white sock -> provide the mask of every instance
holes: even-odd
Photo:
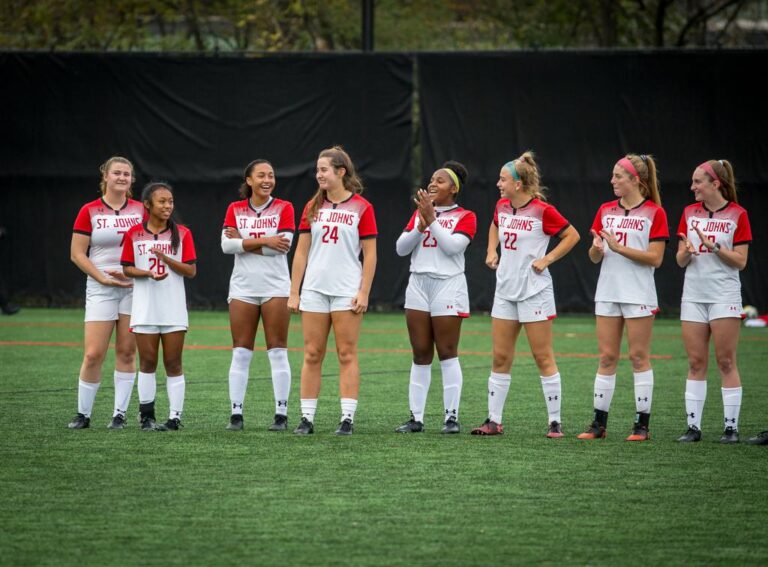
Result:
[[[547,409],[549,422],[557,421],[559,424],[561,421],[561,377],[559,372],[551,376],[547,377],[540,376],[544,396]]]
[[[123,372],[114,370],[114,385],[115,389],[113,417],[120,415],[124,417],[127,412],[135,380],[135,372]]]
[[[742,386],[734,388],[721,388],[724,410],[724,417],[725,427],[733,427],[733,429],[738,430],[738,422],[742,397]]]
[[[409,393],[409,406],[415,420],[423,423],[427,396],[431,381],[431,365],[419,365],[412,363],[410,374]]]
[[[651,413],[652,400],[654,381],[653,370],[650,369],[646,371],[633,373],[634,379],[634,388],[637,413]]]
[[[707,393],[707,384],[706,380],[695,380],[687,379],[686,383],[685,400],[685,404],[687,416],[687,423],[689,427],[694,426],[699,429],[701,428],[702,415]]]
[[[452,417],[458,420],[460,399],[463,381],[463,377],[461,368],[458,357],[440,361],[443,383],[443,392],[445,412],[445,421]]]
[[[267,351],[271,369],[273,389],[275,401],[275,413],[281,415],[287,415],[288,404],[291,382],[291,371],[288,359],[288,352],[286,348],[275,348]]]
[[[172,377],[167,377],[167,392],[169,400],[170,413],[169,414],[169,419],[177,418],[180,419],[183,409],[185,398],[185,376],[183,375]]]
[[[91,415],[94,402],[100,383],[92,383],[86,382],[81,379],[79,380],[78,395],[78,413],[82,414],[86,417],[90,417]]]
[[[497,424],[502,424],[502,413],[511,383],[511,374],[491,372],[488,381],[488,402],[489,418]]]
[[[341,398],[341,421],[348,419],[354,423],[354,417],[356,410],[358,401],[356,399],[346,398]]]
[[[309,422],[313,423],[314,421],[317,405],[317,399],[300,399],[302,417],[307,419]]]
[[[156,395],[156,373],[148,373],[138,372],[138,391],[140,404],[147,404],[155,401]]]
[[[232,349],[232,358],[229,373],[229,392],[231,403],[231,411],[233,415],[238,414],[242,415],[243,411],[243,404],[249,377],[249,368],[254,351],[241,347],[237,347]]]
[[[602,411],[609,412],[610,406],[615,389],[616,375],[604,375],[596,374],[594,386],[594,408]]]

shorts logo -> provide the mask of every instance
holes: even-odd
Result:
[[[452,309],[455,307],[452,305],[447,305],[446,309],[447,308],[448,309]]]

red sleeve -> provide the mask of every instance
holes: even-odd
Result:
[[[498,216],[498,212],[501,201],[498,201],[495,207],[494,211],[493,220],[493,224],[497,226],[497,228],[499,223]]]
[[[679,222],[677,230],[677,235],[682,234],[687,236],[687,232],[688,228],[687,224],[686,211],[684,211]]]
[[[603,207],[600,207],[592,224],[591,229],[599,234],[602,229],[603,231],[602,215]]]
[[[554,206],[547,206],[544,210],[542,221],[542,228],[544,233],[549,236],[556,235],[560,233],[571,224],[560,214]]]
[[[377,236],[377,229],[373,206],[368,203],[361,216],[358,226],[358,233],[360,238],[371,238]]]
[[[649,237],[649,241],[655,241],[660,240],[669,241],[669,233],[666,214],[663,208],[658,207],[654,215]]]
[[[311,226],[307,219],[307,213],[310,203],[307,203],[304,208],[301,215],[299,227],[299,232],[311,232]]]
[[[752,240],[751,228],[746,210],[744,209],[738,219],[733,241],[734,246],[741,244],[749,244]]]
[[[135,266],[135,262],[133,240],[133,236],[135,232],[132,228],[125,235],[121,257],[121,265]]]
[[[196,253],[192,236],[191,231],[184,229],[182,237],[182,255],[181,262],[186,263],[196,263]]]
[[[409,232],[413,230],[414,230],[415,226],[416,219],[418,215],[418,210],[416,210],[412,215],[403,231],[404,232]]]
[[[476,214],[470,211],[466,211],[464,215],[462,215],[453,231],[454,234],[462,234],[466,236],[471,240],[473,239],[476,233],[477,225]]]
[[[295,217],[293,205],[289,202],[285,202],[281,210],[278,228],[278,232],[295,231]]]
[[[237,229],[237,221],[234,212],[234,203],[231,203],[228,208],[225,217],[223,228],[231,227]]]
[[[74,232],[90,236],[92,232],[92,226],[90,212],[90,205],[85,205],[80,210],[76,218],[73,229]]]

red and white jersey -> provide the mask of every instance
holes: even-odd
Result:
[[[682,301],[704,303],[740,303],[742,299],[738,268],[729,266],[703,245],[694,227],[698,227],[704,234],[707,239],[731,250],[737,245],[750,243],[752,239],[751,229],[746,210],[736,203],[728,202],[724,207],[716,211],[708,211],[703,203],[695,203],[685,208],[676,232],[685,234],[700,254],[692,256],[686,268]]]
[[[90,240],[88,255],[94,266],[100,270],[119,270],[121,254],[125,235],[132,227],[141,223],[145,217],[145,208],[139,201],[128,199],[120,209],[112,209],[103,199],[99,198],[84,205],[80,210],[74,223],[73,232],[89,236]]]
[[[131,229],[126,235],[120,264],[158,273],[169,272],[168,277],[158,281],[148,278],[135,278],[132,309],[130,326],[144,325],[189,326],[185,291],[184,278],[166,266],[158,257],[151,253],[151,249],[158,248],[165,254],[177,261],[192,264],[196,262],[196,254],[191,232],[186,227],[178,225],[180,241],[177,251],[173,253],[171,242],[171,230],[167,229],[159,234],[152,234],[143,223]]]
[[[235,255],[234,266],[230,281],[229,294],[232,297],[288,297],[290,290],[290,279],[287,258],[287,254],[268,256],[247,252]],[[237,229],[243,239],[269,237],[284,232],[293,233],[295,229],[294,208],[290,202],[272,197],[263,207],[255,210],[249,198],[230,204],[225,217],[224,228],[231,227]]]
[[[449,255],[441,248],[428,228],[422,234],[420,241],[413,250],[411,254],[410,272],[429,275],[439,279],[446,279],[465,272],[465,258],[463,253]],[[464,236],[470,241],[475,237],[477,226],[476,214],[457,205],[445,208],[436,208],[436,219],[439,224],[453,234],[459,234]],[[410,232],[417,229],[418,210],[413,213],[403,232]]]
[[[303,289],[311,290],[332,296],[351,297],[356,296],[360,288],[362,276],[362,265],[360,259],[362,239],[377,237],[377,229],[373,207],[369,202],[357,194],[353,194],[349,199],[337,204],[326,200],[318,211],[316,219],[310,224],[306,218],[308,205],[304,207],[298,232],[311,234],[311,243],[303,285]]]
[[[546,255],[550,237],[554,235],[559,235],[571,225],[553,206],[535,197],[518,209],[511,206],[509,199],[504,198],[497,201],[493,222],[498,228],[501,253],[496,273],[496,296],[511,301],[521,301],[530,297],[552,285],[552,279],[548,269],[538,275],[532,268],[532,263]]]
[[[652,241],[668,241],[669,235],[666,212],[652,201],[646,199],[634,208],[626,209],[616,200],[603,204],[600,208],[591,228],[598,233],[602,230],[612,231],[621,245],[647,252]],[[640,304],[658,306],[654,277],[654,267],[633,261],[611,250],[606,244],[594,301]]]

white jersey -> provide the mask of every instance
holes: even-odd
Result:
[[[93,265],[101,271],[121,269],[120,262],[125,235],[132,227],[141,223],[145,216],[145,207],[139,202],[128,198],[121,209],[112,209],[103,199],[99,198],[84,205],[80,210],[74,223],[73,232],[89,236],[90,240],[88,256]],[[89,284],[98,284],[95,280],[88,276]]]
[[[173,252],[171,244],[171,230],[167,229],[156,235],[149,231],[145,224],[140,224],[131,229],[126,235],[121,261],[123,266],[134,266],[139,269],[151,271],[160,274],[168,272],[168,277],[158,281],[148,278],[135,278],[134,283],[133,303],[130,323],[131,327],[142,325],[182,326],[188,327],[188,317],[185,291],[184,278],[166,266],[158,257],[151,253],[152,249],[157,248],[174,260],[190,264],[196,263],[196,254],[191,233],[186,227],[178,225],[180,241],[177,251]]]
[[[551,235],[559,235],[570,226],[569,222],[551,205],[534,197],[519,209],[511,206],[509,199],[500,199],[496,205],[493,222],[498,228],[501,253],[496,273],[496,296],[509,301],[522,301],[552,286],[552,278],[547,268],[540,275],[533,270],[532,265],[534,261],[545,256]]]
[[[267,256],[247,251],[235,255],[234,266],[230,280],[229,297],[288,297],[290,290],[290,279],[286,254]],[[290,202],[278,199],[270,198],[263,208],[254,209],[249,198],[230,204],[225,217],[224,228],[236,228],[243,239],[268,237],[287,232],[292,234],[295,229],[294,210]]]
[[[433,235],[426,228],[411,254],[410,273],[425,274],[438,279],[446,279],[465,272],[465,260],[464,253],[448,254],[441,248]],[[461,234],[471,241],[475,236],[477,223],[475,214],[455,204],[454,206],[442,210],[436,209],[436,219],[439,224],[453,234]],[[418,230],[416,224],[419,212],[415,210],[403,232]]]
[[[739,270],[726,264],[718,256],[703,245],[694,227],[698,227],[704,234],[707,239],[731,250],[737,245],[750,243],[752,239],[751,229],[746,210],[736,203],[728,202],[724,207],[716,211],[708,211],[703,203],[695,203],[685,208],[678,227],[678,234],[685,234],[700,254],[691,256],[690,262],[686,267],[682,301],[702,303],[738,303],[742,302]]]
[[[369,202],[357,194],[353,194],[349,199],[337,204],[326,200],[318,211],[317,215],[311,225],[306,217],[308,205],[304,208],[298,232],[311,234],[311,243],[308,258],[308,262],[302,289],[311,290],[332,296],[353,297],[359,292],[362,278],[362,265],[360,259],[362,239],[374,238],[378,235],[373,207]]]
[[[612,231],[621,245],[647,252],[652,241],[668,241],[669,235],[666,212],[652,201],[645,200],[632,209],[625,209],[617,199],[602,205],[598,212],[591,228],[598,233],[602,230]],[[633,261],[611,250],[604,244],[604,253],[594,301],[637,304],[653,306],[658,306],[654,277],[654,267]]]

